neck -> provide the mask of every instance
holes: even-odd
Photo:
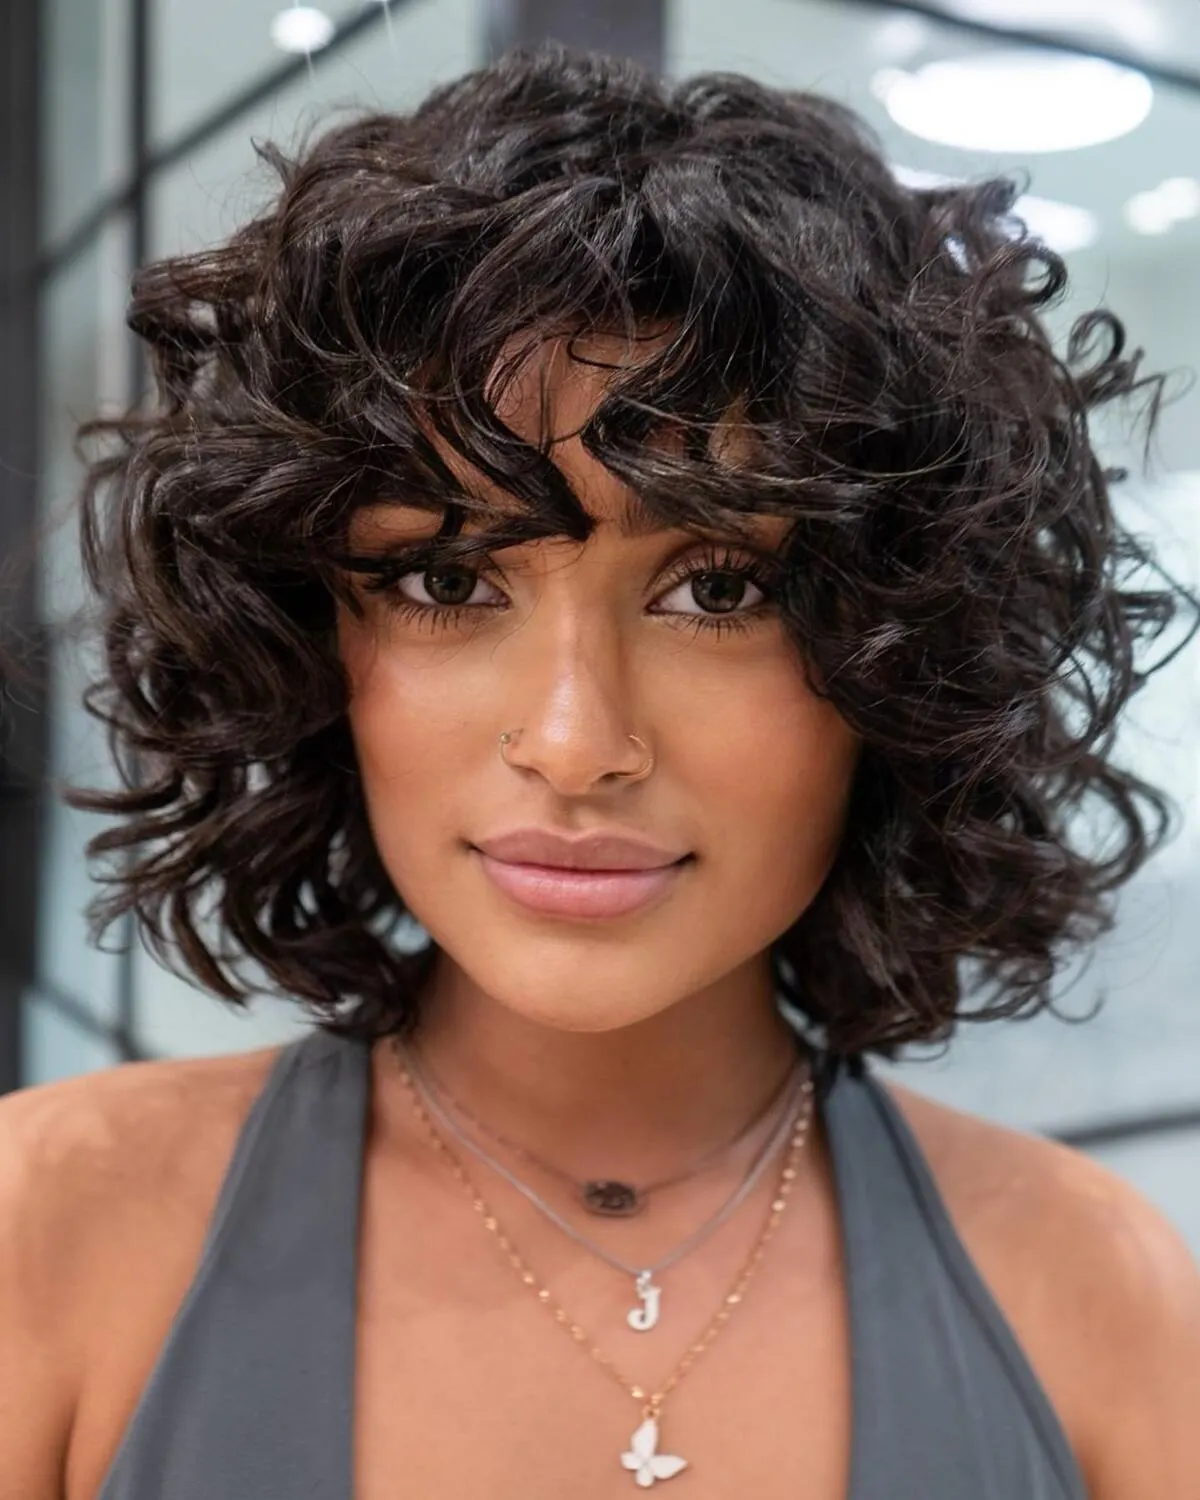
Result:
[[[643,1181],[734,1138],[777,1090],[795,1059],[795,1037],[777,1010],[766,956],[637,1024],[605,1032],[573,1032],[545,1026],[491,1000],[458,968],[443,960],[426,998],[414,1048],[439,1083],[493,1129],[533,1150],[540,1150],[580,1176],[610,1175]]]

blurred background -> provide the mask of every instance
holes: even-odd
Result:
[[[130,272],[139,262],[213,242],[234,229],[271,190],[252,141],[288,141],[332,112],[364,105],[397,110],[512,43],[551,38],[637,57],[673,76],[707,68],[744,71],[773,84],[815,89],[855,106],[879,132],[896,171],[914,181],[1019,172],[1026,189],[1021,216],[1069,261],[1074,285],[1054,321],[1060,335],[1080,309],[1104,304],[1121,314],[1154,368],[1177,372],[1149,468],[1142,466],[1136,434],[1115,427],[1099,435],[1108,459],[1135,465],[1122,505],[1178,578],[1200,585],[1200,394],[1188,381],[1200,353],[1200,4],[1195,0],[952,0],[904,6],[843,0],[364,0],[325,0],[320,8],[263,0],[4,0],[0,17],[0,538],[6,634],[20,658],[7,686],[10,732],[0,769],[0,1091],[145,1057],[236,1051],[288,1038],[299,1024],[286,1005],[268,1000],[237,1013],[168,975],[134,944],[102,953],[89,944],[83,910],[92,891],[82,852],[92,822],[39,787],[109,777],[102,735],[80,708],[88,661],[74,625],[82,601],[71,512],[79,476],[71,438],[77,420],[135,398],[144,378],[122,320]],[[1064,980],[1059,1007],[1066,1017],[966,1030],[945,1056],[915,1056],[896,1066],[909,1084],[954,1104],[1075,1142],[1128,1176],[1173,1217],[1200,1253],[1200,649],[1186,649],[1146,690],[1121,742],[1126,759],[1169,790],[1182,810],[1178,837],[1123,895],[1115,931]]]

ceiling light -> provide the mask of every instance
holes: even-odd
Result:
[[[920,17],[910,14],[898,14],[881,21],[874,33],[874,42],[879,53],[893,59],[905,60],[911,57],[928,45],[930,38],[930,29],[928,23]]]
[[[335,30],[334,23],[323,11],[312,7],[295,5],[279,12],[271,22],[270,31],[271,40],[281,50],[291,53],[306,54],[321,50],[331,41]]]
[[[1174,225],[1175,220],[1166,207],[1152,190],[1134,195],[1125,206],[1125,218],[1134,230],[1144,235],[1159,235],[1167,233]]]
[[[1099,238],[1100,224],[1096,215],[1084,207],[1025,193],[1016,201],[1011,212],[1012,219],[1021,221],[1034,237],[1059,254],[1069,254],[1089,247]],[[967,185],[965,180],[897,164],[891,167],[893,175],[902,185],[918,190]],[[1020,231],[1014,227],[1014,235]]]
[[[1036,50],[1023,49],[988,52],[962,59],[937,61],[910,73],[894,68],[877,73],[871,84],[897,124],[921,138],[966,149],[1021,154],[1069,150],[1108,141],[1131,132],[1147,117],[1153,102],[1153,89],[1144,74],[1094,58],[1056,55]]]
[[[1157,189],[1157,193],[1166,208],[1176,221],[1200,216],[1200,181],[1190,177],[1176,177],[1165,180]]]
[[[964,180],[947,175],[909,167],[901,164],[892,164],[890,168],[892,175],[901,185],[918,190],[965,185]]]
[[[1160,235],[1166,233],[1180,222],[1200,215],[1200,182],[1190,177],[1174,177],[1166,180],[1156,187],[1136,194],[1126,203],[1124,212],[1127,222],[1139,233],[1146,235]]]
[[[1013,209],[1013,215],[1023,221],[1032,235],[1058,254],[1071,254],[1093,245],[1099,236],[1099,222],[1095,214],[1084,207],[1028,194],[1018,199]]]

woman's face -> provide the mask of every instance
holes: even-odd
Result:
[[[355,583],[363,614],[339,610],[339,645],[352,684],[349,714],[371,826],[383,862],[402,899],[464,979],[494,1001],[542,1025],[597,1032],[641,1021],[755,963],[812,901],[836,852],[856,759],[856,738],[834,709],[814,694],[774,607],[753,580],[763,572],[755,550],[678,531],[626,534],[628,491],[574,438],[604,393],[605,371],[570,362],[555,344],[536,359],[498,405],[509,426],[534,443],[548,423],[556,463],[599,524],[586,543],[555,539],[498,551],[483,570],[411,573],[380,592]],[[352,553],[374,555],[435,533],[439,519],[399,501],[359,512],[349,541]],[[590,833],[634,840],[650,870],[612,874],[613,849],[499,848],[498,840],[530,829],[575,841]],[[786,528],[763,519],[760,553],[770,555]],[[545,863],[558,857],[609,872],[558,874]],[[630,780],[647,758],[632,733],[654,754],[650,775]],[[597,339],[594,351],[612,362],[620,347]],[[502,731],[515,739],[500,757]]]

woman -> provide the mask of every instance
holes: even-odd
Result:
[[[668,87],[627,65],[548,51],[513,55],[434,94],[416,114],[343,124],[288,163],[276,204],[221,248],[142,272],[130,319],[155,358],[157,405],[100,432],[85,525],[86,562],[106,608],[107,676],[96,699],[129,774],[127,789],[76,799],[118,816],[93,849],[120,857],[100,921],[135,911],[150,942],[213,993],[237,1001],[269,981],[321,1023],[293,1046],[210,1060],[143,1064],[21,1095],[4,1104],[2,1493],[26,1500],[392,1500],[398,1496],[606,1497],[666,1483],[689,1495],[831,1500],[1137,1500],[1199,1493],[1200,1280],[1175,1234],[1133,1191],[1088,1159],[883,1085],[868,1060],[951,1035],[965,1010],[1000,1018],[1043,1008],[1064,954],[1105,927],[1108,898],[1162,835],[1163,800],[1107,758],[1114,725],[1140,678],[1134,648],[1171,618],[1175,597],[1125,581],[1142,554],[1115,523],[1086,419],[1105,400],[1154,390],[1107,315],[1084,321],[1063,364],[1038,320],[1065,280],[1061,261],[1010,222],[1008,185],[909,192],[841,107],[720,75]],[[1084,813],[1107,816],[1104,850],[1087,847]]]

